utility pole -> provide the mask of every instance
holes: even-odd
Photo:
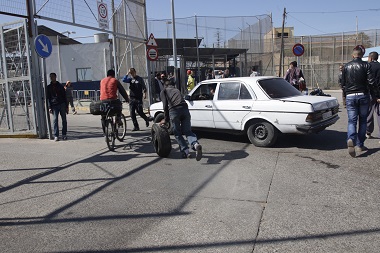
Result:
[[[283,17],[282,27],[281,38],[281,47],[280,56],[279,73],[279,77],[283,76],[282,75],[282,69],[284,54],[284,27],[286,16],[286,8],[284,8]]]

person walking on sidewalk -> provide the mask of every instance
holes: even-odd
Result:
[[[370,100],[369,90],[376,96],[378,103],[380,100],[378,87],[376,86],[374,77],[369,63],[362,61],[362,59],[364,52],[360,47],[355,47],[352,54],[354,59],[345,65],[342,72],[342,86],[344,87],[346,94],[346,103],[348,118],[347,143],[348,152],[352,157],[356,157],[356,152],[360,152],[368,150],[364,145],[367,123],[367,117]],[[357,122],[358,124],[358,132],[357,129]]]
[[[72,109],[72,112],[74,115],[77,114],[73,101],[73,88],[71,84],[71,81],[67,81],[65,86],[64,87],[66,92],[66,96],[68,105],[70,105]]]
[[[140,131],[139,125],[137,121],[136,112],[144,119],[146,123],[146,127],[149,127],[149,121],[153,121],[151,117],[148,118],[143,111],[143,99],[146,99],[146,86],[144,81],[141,77],[136,74],[136,70],[134,68],[130,68],[128,74],[123,78],[123,82],[129,83],[130,97],[129,108],[130,106],[130,114],[134,127],[132,131]]]
[[[201,160],[202,156],[202,147],[199,143],[197,137],[191,130],[191,116],[186,102],[181,94],[180,90],[176,88],[174,83],[170,81],[165,81],[165,86],[164,90],[160,93],[161,100],[163,104],[165,118],[159,123],[164,124],[169,123],[169,119],[173,125],[173,132],[178,143],[180,147],[180,150],[183,158],[190,158],[191,156],[189,151],[188,142],[194,151],[196,151],[196,159],[197,161]],[[183,137],[182,134],[186,135],[188,143],[186,141]]]
[[[374,120],[376,114],[376,116],[379,128],[380,129],[380,112],[379,103],[377,102],[376,95],[371,92],[370,95],[371,96],[367,120],[366,138],[371,138],[374,130]],[[368,58],[368,62],[371,66],[372,70],[375,80],[376,86],[380,87],[380,64],[378,61],[378,54],[375,50],[369,54]],[[379,131],[379,136],[377,137],[380,137],[380,130]]]
[[[61,115],[62,125],[62,139],[65,140],[67,139],[67,119],[66,114],[68,114],[68,106],[65,89],[64,89],[63,85],[59,83],[56,79],[56,73],[50,73],[49,77],[51,81],[47,88],[46,93],[49,108],[49,112],[53,114],[54,141],[59,141],[59,125],[58,116]]]

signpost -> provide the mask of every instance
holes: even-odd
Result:
[[[294,45],[292,50],[294,55],[297,56],[301,56],[303,55],[305,50],[303,45],[299,43],[298,43]]]
[[[157,48],[158,46],[153,34],[151,33],[147,42],[146,41],[147,51],[147,56],[148,60],[152,61],[156,61],[158,58],[158,52]]]
[[[51,55],[52,51],[52,44],[49,38],[42,34],[36,37],[34,41],[35,50],[38,55],[42,58],[43,78],[44,80],[44,89],[46,95],[47,86],[47,82],[46,67],[45,58],[49,57]],[[44,95],[45,99],[46,120],[48,127],[48,131],[50,140],[51,139],[53,139],[51,125],[48,106],[48,102],[45,96]]]
[[[153,48],[148,48],[147,51],[147,56],[148,60],[152,61],[156,61],[158,58],[158,53],[157,49],[152,47]]]
[[[38,55],[42,58],[46,58],[50,56],[52,52],[52,44],[49,38],[46,36],[42,34],[36,37],[34,42],[35,46],[35,49]]]
[[[99,28],[105,29],[109,29],[108,17],[108,13],[107,4],[103,2],[99,2],[98,0],[97,4],[98,14],[98,18]]]

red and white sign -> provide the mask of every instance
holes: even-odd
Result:
[[[147,56],[148,60],[152,61],[156,61],[158,58],[158,53],[157,48],[153,47],[149,48],[147,50]]]
[[[294,45],[292,50],[294,55],[297,56],[301,56],[303,55],[305,50],[303,45],[299,43],[298,43]]]
[[[146,43],[147,46],[150,47],[158,47],[158,46],[153,34],[151,33],[147,42]]]
[[[102,2],[99,2],[98,0],[97,4],[98,14],[98,18],[99,28],[105,29],[109,29],[108,17],[108,13],[107,4]]]

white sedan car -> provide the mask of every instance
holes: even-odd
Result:
[[[319,132],[336,122],[339,118],[338,113],[339,105],[336,98],[324,96],[305,96],[282,78],[265,76],[257,77],[243,77],[207,80],[200,82],[185,98],[191,114],[191,124],[193,129],[197,129],[238,133],[247,135],[253,145],[263,147],[268,147],[275,144],[278,134],[306,134]],[[150,105],[150,113],[156,123],[164,118],[162,102]]]

